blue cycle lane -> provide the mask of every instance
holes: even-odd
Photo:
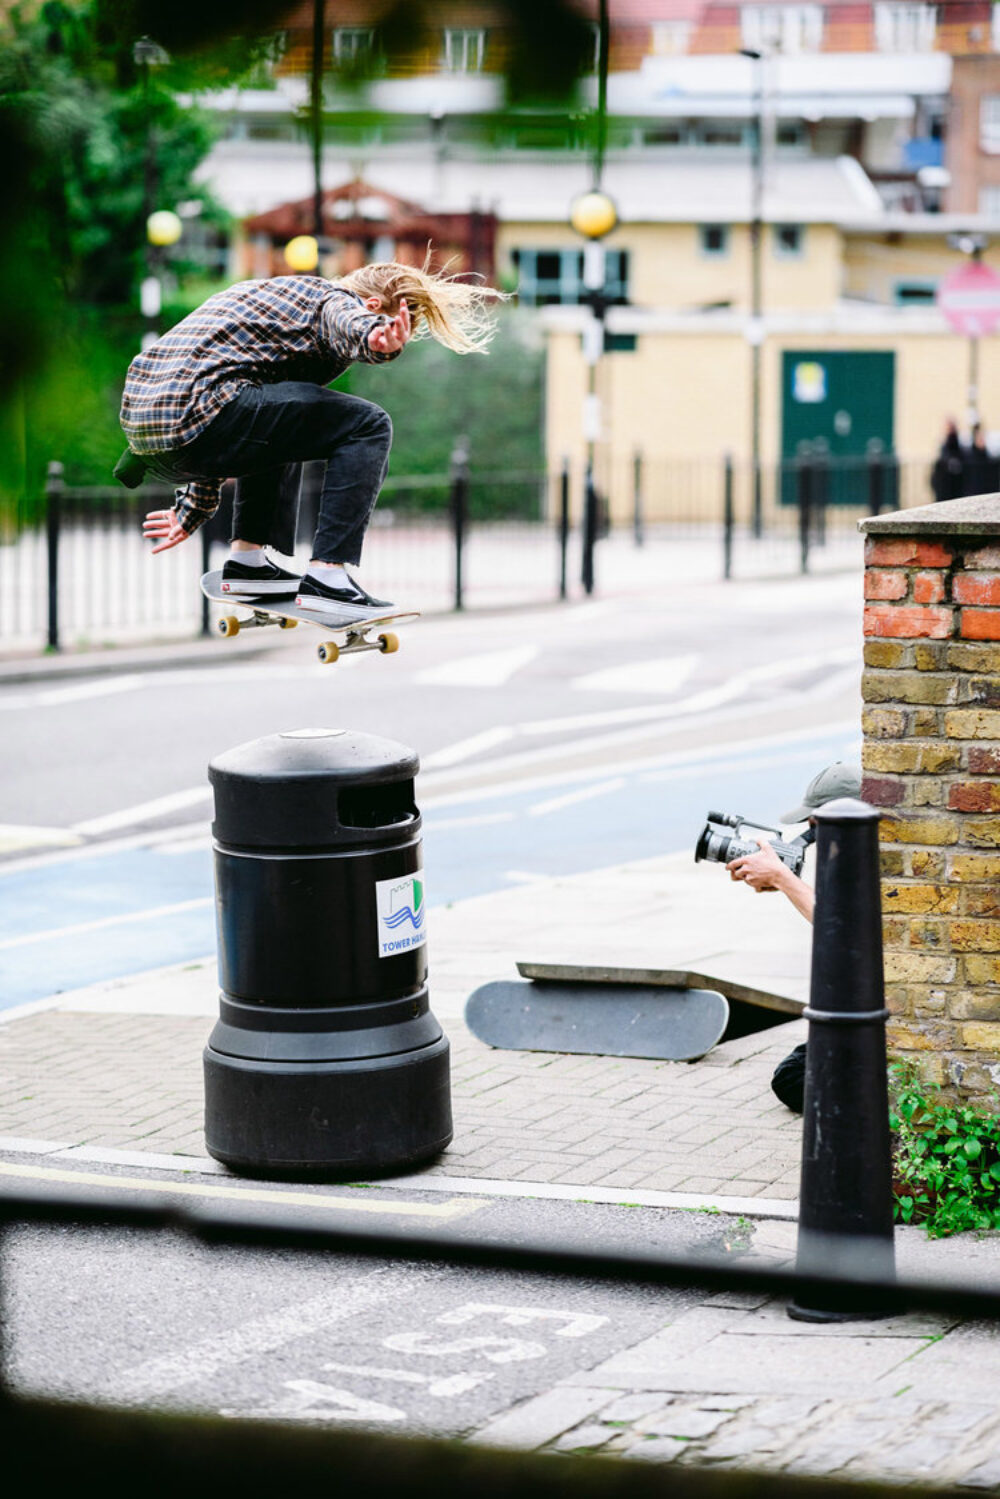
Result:
[[[571,875],[674,852],[692,850],[709,807],[775,823],[816,771],[832,760],[858,756],[856,737],[846,726],[742,751],[738,743],[620,772],[606,766],[590,776],[479,793],[425,809],[423,839],[424,871],[429,909],[501,889],[523,875],[541,878]],[[0,871],[0,1011],[95,983],[205,957],[216,948],[211,850],[206,839],[189,837],[139,846],[100,848]]]

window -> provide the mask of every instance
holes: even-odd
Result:
[[[520,249],[512,251],[512,259],[518,274],[518,297],[522,304],[534,306],[551,305],[574,305],[583,302],[587,294],[583,281],[583,251],[574,249],[564,250]],[[625,303],[628,299],[628,251],[606,251],[605,295],[610,302]]]
[[[924,52],[933,50],[936,36],[937,6],[928,4],[876,3],[874,7],[874,21],[876,46],[879,50],[889,52]]]
[[[693,24],[688,20],[654,21],[651,25],[651,49],[653,54],[659,56],[673,56],[687,54]]]
[[[936,281],[896,281],[893,286],[893,300],[896,305],[904,306],[915,305],[932,305],[936,302],[937,290]]]
[[[699,226],[699,239],[701,254],[707,257],[721,258],[727,256],[729,249],[729,226],[721,224],[709,224]]]
[[[765,53],[770,52],[795,53],[819,51],[822,44],[824,18],[822,6],[815,5],[749,5],[740,7],[742,45],[746,48]]]
[[[368,54],[372,49],[375,31],[371,28],[339,27],[333,30],[333,55],[336,62],[343,64],[348,64],[359,60]]]
[[[676,146],[684,145],[689,137],[687,127],[682,124],[674,124],[669,122],[644,128],[641,132],[641,143],[646,146],[655,146],[659,145]]]
[[[1000,51],[1000,4],[994,2],[991,7],[991,32],[990,51],[995,52]]]
[[[788,259],[801,257],[804,252],[805,231],[802,225],[795,224],[773,225],[773,239],[774,253],[777,258]]]
[[[988,185],[980,188],[978,196],[978,211],[982,214],[1000,218],[1000,185]]]
[[[482,71],[485,53],[486,35],[485,29],[445,28],[443,35],[444,50],[443,65],[448,72],[469,73]]]
[[[980,149],[991,154],[1000,153],[1000,94],[986,94],[980,98]]]
[[[710,122],[699,125],[696,132],[697,144],[718,149],[722,147],[744,148],[749,142],[751,132],[749,127],[738,123]]]

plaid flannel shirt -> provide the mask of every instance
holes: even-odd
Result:
[[[372,330],[387,321],[386,315],[367,312],[359,296],[318,276],[292,276],[242,282],[217,293],[132,361],[126,377],[120,420],[131,451],[143,456],[170,454],[196,439],[239,391],[249,385],[305,380],[326,386],[355,362],[382,363],[398,356],[374,352],[367,343]],[[175,507],[182,527],[191,534],[215,513],[219,503],[222,479],[198,478],[178,492]]]

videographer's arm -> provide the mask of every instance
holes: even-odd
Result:
[[[766,840],[757,839],[761,852],[757,854],[740,857],[727,864],[732,880],[745,882],[759,893],[774,890],[780,890],[807,920],[813,922],[814,893],[811,887],[804,882],[780,860]]]

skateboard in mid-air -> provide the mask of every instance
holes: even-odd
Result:
[[[320,629],[328,636],[317,647],[318,660],[330,665],[344,655],[366,651],[377,651],[388,655],[400,649],[397,633],[382,627],[409,623],[419,618],[418,611],[389,613],[383,616],[361,620],[319,618],[315,611],[296,606],[294,597],[266,599],[247,599],[223,590],[222,571],[213,571],[202,576],[201,587],[204,594],[213,601],[250,611],[250,618],[242,618],[235,614],[223,615],[216,623],[217,632],[226,637],[236,636],[241,630],[274,626],[283,629],[294,628],[301,620]]]

